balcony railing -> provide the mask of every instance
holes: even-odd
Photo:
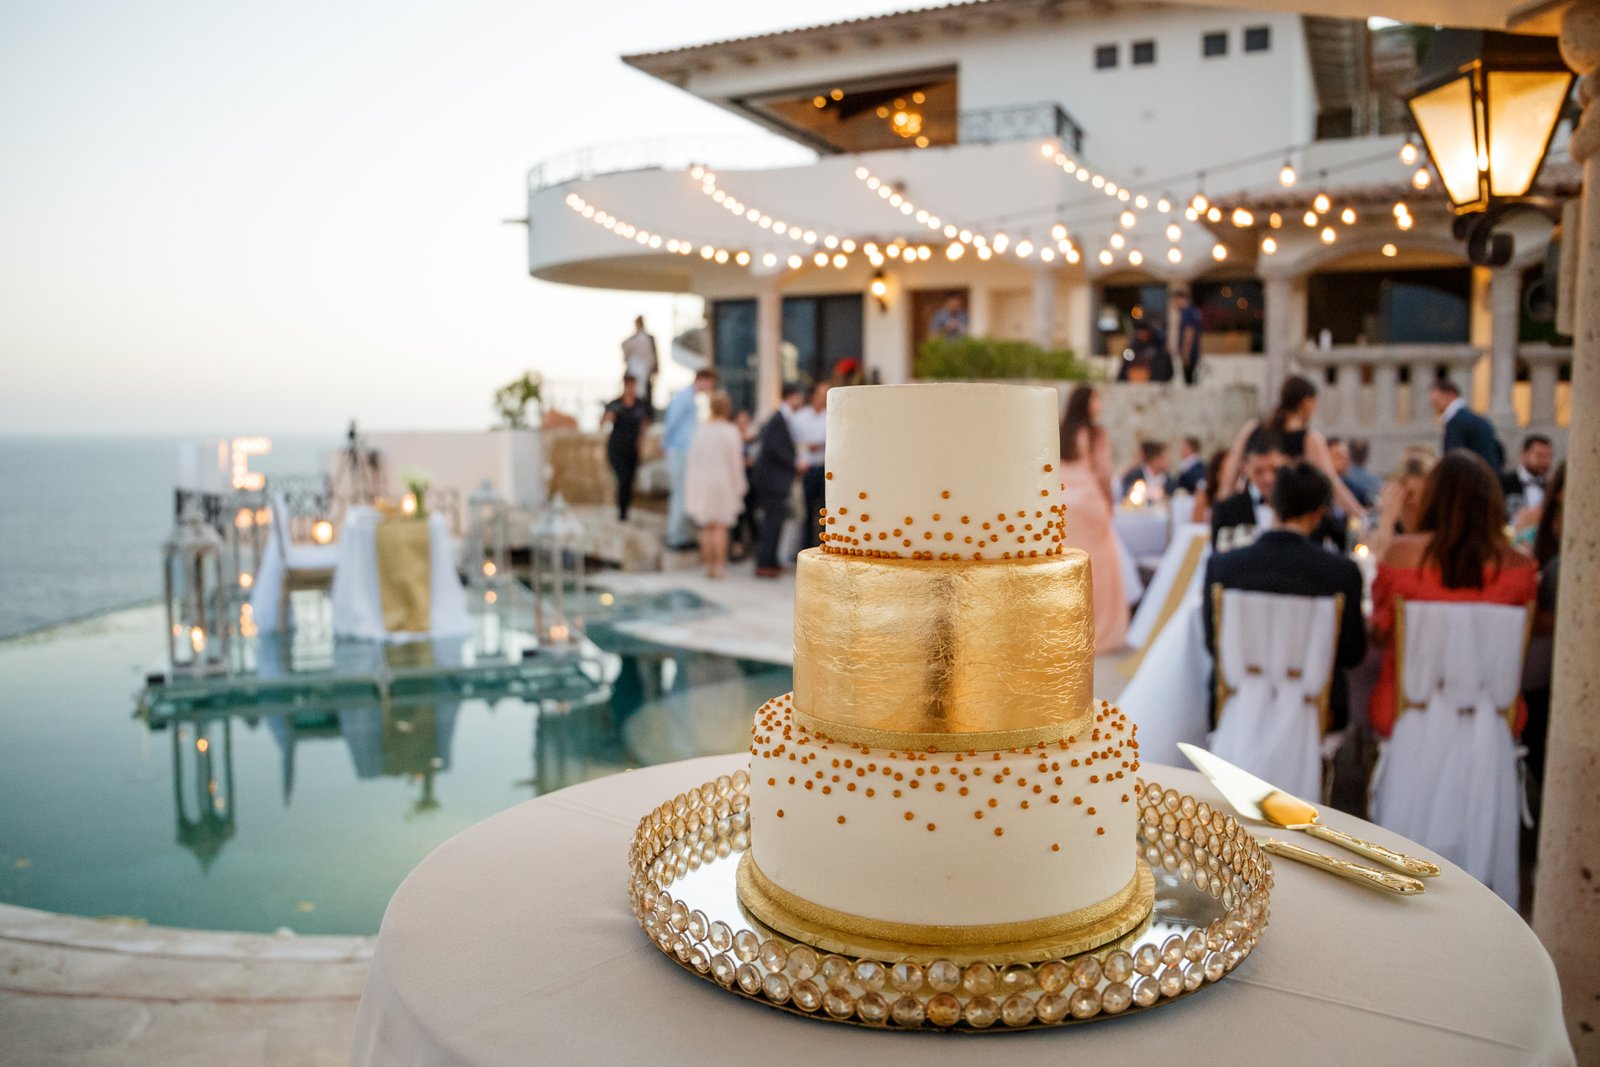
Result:
[[[1031,139],[1055,138],[1075,154],[1082,154],[1084,131],[1059,104],[1052,103],[1023,104],[962,111],[959,116],[959,141],[964,144],[989,144]]]
[[[749,138],[705,137],[631,140],[586,147],[552,157],[534,166],[528,174],[528,188],[534,192],[557,185],[605,174],[655,170],[685,170],[698,163],[716,168],[749,170],[805,165],[816,161],[816,152],[794,143],[777,137]]]

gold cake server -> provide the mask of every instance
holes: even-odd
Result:
[[[1415,895],[1425,892],[1425,885],[1418,879],[1335,858],[1320,852],[1271,838],[1261,842],[1261,848],[1270,854],[1296,860],[1378,890],[1401,895]]]
[[[1204,749],[1185,743],[1179,743],[1178,747],[1195,767],[1202,772],[1237,811],[1249,818],[1271,823],[1286,829],[1297,830],[1341,846],[1402,873],[1416,877],[1435,877],[1441,872],[1438,866],[1317,823],[1319,812],[1315,806],[1276,787]]]

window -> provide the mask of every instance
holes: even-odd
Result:
[[[1118,45],[1112,44],[1095,47],[1094,62],[1096,69],[1109,69],[1118,67]]]
[[[1228,50],[1228,37],[1226,31],[1219,31],[1204,34],[1202,40],[1202,55],[1207,58],[1225,56]]]
[[[1270,50],[1270,26],[1265,26],[1247,27],[1243,33],[1243,48],[1245,52],[1262,52]]]
[[[1155,63],[1156,53],[1156,45],[1154,40],[1134,41],[1131,46],[1131,61],[1133,65],[1149,65]]]

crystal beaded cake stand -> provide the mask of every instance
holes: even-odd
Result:
[[[1257,943],[1266,925],[1272,876],[1270,862],[1250,834],[1229,815],[1154,783],[1139,782],[1138,854],[1154,873],[1155,906],[1146,924],[1091,952],[1028,964],[979,958],[893,959],[819,951],[758,923],[740,904],[735,883],[739,859],[750,843],[746,774],[742,770],[675,797],[641,820],[630,849],[630,899],[640,925],[668,957],[735,994],[797,1014],[856,1025],[993,1032],[1055,1026],[1150,1010],[1204,989],[1232,972]]]

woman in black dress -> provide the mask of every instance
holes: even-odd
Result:
[[[1333,486],[1335,506],[1349,516],[1364,518],[1367,512],[1336,473],[1326,437],[1310,426],[1317,402],[1317,389],[1312,380],[1296,375],[1286,379],[1281,388],[1278,404],[1267,418],[1252,420],[1241,429],[1223,463],[1220,478],[1221,486],[1233,486],[1238,478],[1246,443],[1258,429],[1265,428],[1272,434],[1282,453],[1292,462],[1303,458],[1317,467],[1328,476]],[[1219,490],[1217,500],[1228,495],[1226,491]]]
[[[623,378],[623,394],[607,404],[601,422],[611,427],[607,448],[608,460],[616,478],[619,521],[627,521],[639,461],[641,441],[651,421],[653,413],[648,401],[638,394],[638,383],[633,376]]]

